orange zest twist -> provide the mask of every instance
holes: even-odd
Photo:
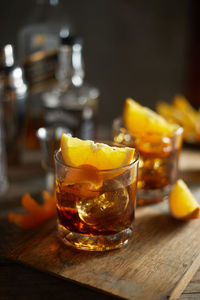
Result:
[[[54,216],[55,216],[56,212],[56,194],[55,190],[51,195],[48,191],[44,190],[43,192],[42,190],[42,197],[44,201],[43,204],[39,205],[30,195],[29,193],[25,194],[22,198],[21,201],[23,208],[28,212],[26,213],[15,213],[11,212],[8,214],[8,218],[9,222],[14,223],[20,227],[24,229],[31,229],[37,227],[41,225]]]
[[[84,164],[86,165],[80,165],[77,170],[73,168],[69,170],[64,180],[62,188],[66,191],[70,193],[76,194],[76,195],[88,198],[91,197],[95,197],[99,195],[98,189],[100,188],[103,182],[103,178],[99,175],[98,170],[97,168],[90,165]]]

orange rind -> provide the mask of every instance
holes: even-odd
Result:
[[[102,184],[102,179],[99,173],[98,174],[98,170],[96,167],[89,165],[81,165],[77,168],[69,168],[69,169],[65,177],[65,179],[63,183],[65,185],[71,185],[76,183],[87,184],[85,183],[89,184],[90,188],[93,189],[98,189]]]
[[[46,191],[42,191],[42,196],[44,201],[43,204],[39,205],[28,193],[23,196],[21,200],[21,201],[23,208],[28,212],[26,213],[16,213],[10,212],[8,216],[8,218],[9,222],[14,223],[20,227],[24,229],[32,229],[41,225],[54,216],[55,216],[56,212],[56,195],[54,191],[53,195]]]
[[[88,198],[94,198],[99,196],[100,192],[101,191],[95,190],[91,190],[91,186],[90,183],[81,183],[83,184],[66,185],[62,185],[62,190],[70,194],[72,194],[79,197]]]
[[[98,189],[102,186],[103,180],[102,176],[98,173],[98,169],[97,168],[90,165],[80,165],[79,168],[69,168],[69,169],[63,182],[62,183],[62,189],[69,193],[71,193],[75,195],[88,198],[93,197],[97,197],[99,194]]]
[[[178,219],[187,220],[198,218],[200,218],[200,206],[198,202],[196,200],[186,184],[182,179],[178,179],[176,183],[171,192],[169,196],[169,205],[172,216]]]

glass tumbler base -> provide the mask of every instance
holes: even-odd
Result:
[[[69,231],[65,227],[58,223],[58,234],[61,239],[66,245],[80,250],[93,251],[106,251],[115,249],[120,248],[126,245],[131,237],[132,237],[133,232],[132,228],[128,228],[115,234],[111,235],[104,236],[102,235],[95,236],[83,234],[78,233]]]

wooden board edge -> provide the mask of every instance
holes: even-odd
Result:
[[[200,265],[200,252],[199,254],[188,269],[172,291],[168,299],[171,300],[175,300],[179,298],[177,297],[180,297],[182,293],[197,271],[199,269]]]
[[[31,263],[25,262],[21,260],[16,260],[15,258],[9,257],[3,257],[6,259],[11,262],[18,264],[20,267],[20,265],[23,267],[27,267],[38,272],[40,272],[53,277],[58,278],[64,281],[72,282],[72,283],[85,288],[89,290],[96,291],[101,294],[114,297],[117,299],[122,300],[129,300],[129,298],[126,298],[118,295],[112,292],[107,291],[105,290],[80,281],[78,281],[69,277],[65,277],[59,274],[60,273],[55,273],[52,271],[46,270],[36,266],[32,265]],[[1,297],[0,299],[1,300]]]

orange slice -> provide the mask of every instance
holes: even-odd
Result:
[[[200,217],[200,207],[198,203],[187,186],[183,180],[179,179],[176,183],[170,194],[169,201],[170,210],[172,214],[175,218],[186,220],[192,219]]]
[[[188,100],[183,96],[181,95],[176,95],[173,100],[171,104],[165,103],[167,102],[161,101],[157,102],[156,107],[157,112],[162,116],[168,121],[169,121],[180,124],[184,129],[184,131],[183,136],[186,141],[191,142],[199,141],[200,139],[200,113],[192,107]]]
[[[180,95],[176,95],[173,100],[173,106],[179,110],[182,111],[188,111],[193,114],[196,115],[199,113],[193,108],[189,102],[184,96]]]
[[[155,133],[165,135],[169,135],[173,133],[177,128],[177,126],[168,122],[161,116],[152,110],[148,108],[141,105],[129,97],[127,100],[126,98],[123,114],[123,120],[126,128],[134,135],[148,133]]]
[[[178,111],[173,107],[172,106],[172,105],[167,103],[163,101],[158,101],[156,104],[156,111],[157,111],[159,115],[163,116],[167,121],[171,121],[172,122],[176,121]]]
[[[83,140],[76,138],[71,137],[65,134],[63,134],[61,138],[61,150],[63,158],[66,164],[73,167],[78,167],[82,165],[90,165],[100,170],[105,170],[119,168],[130,164],[133,160],[135,149],[128,147],[112,147],[102,143],[95,143],[90,140]]]

